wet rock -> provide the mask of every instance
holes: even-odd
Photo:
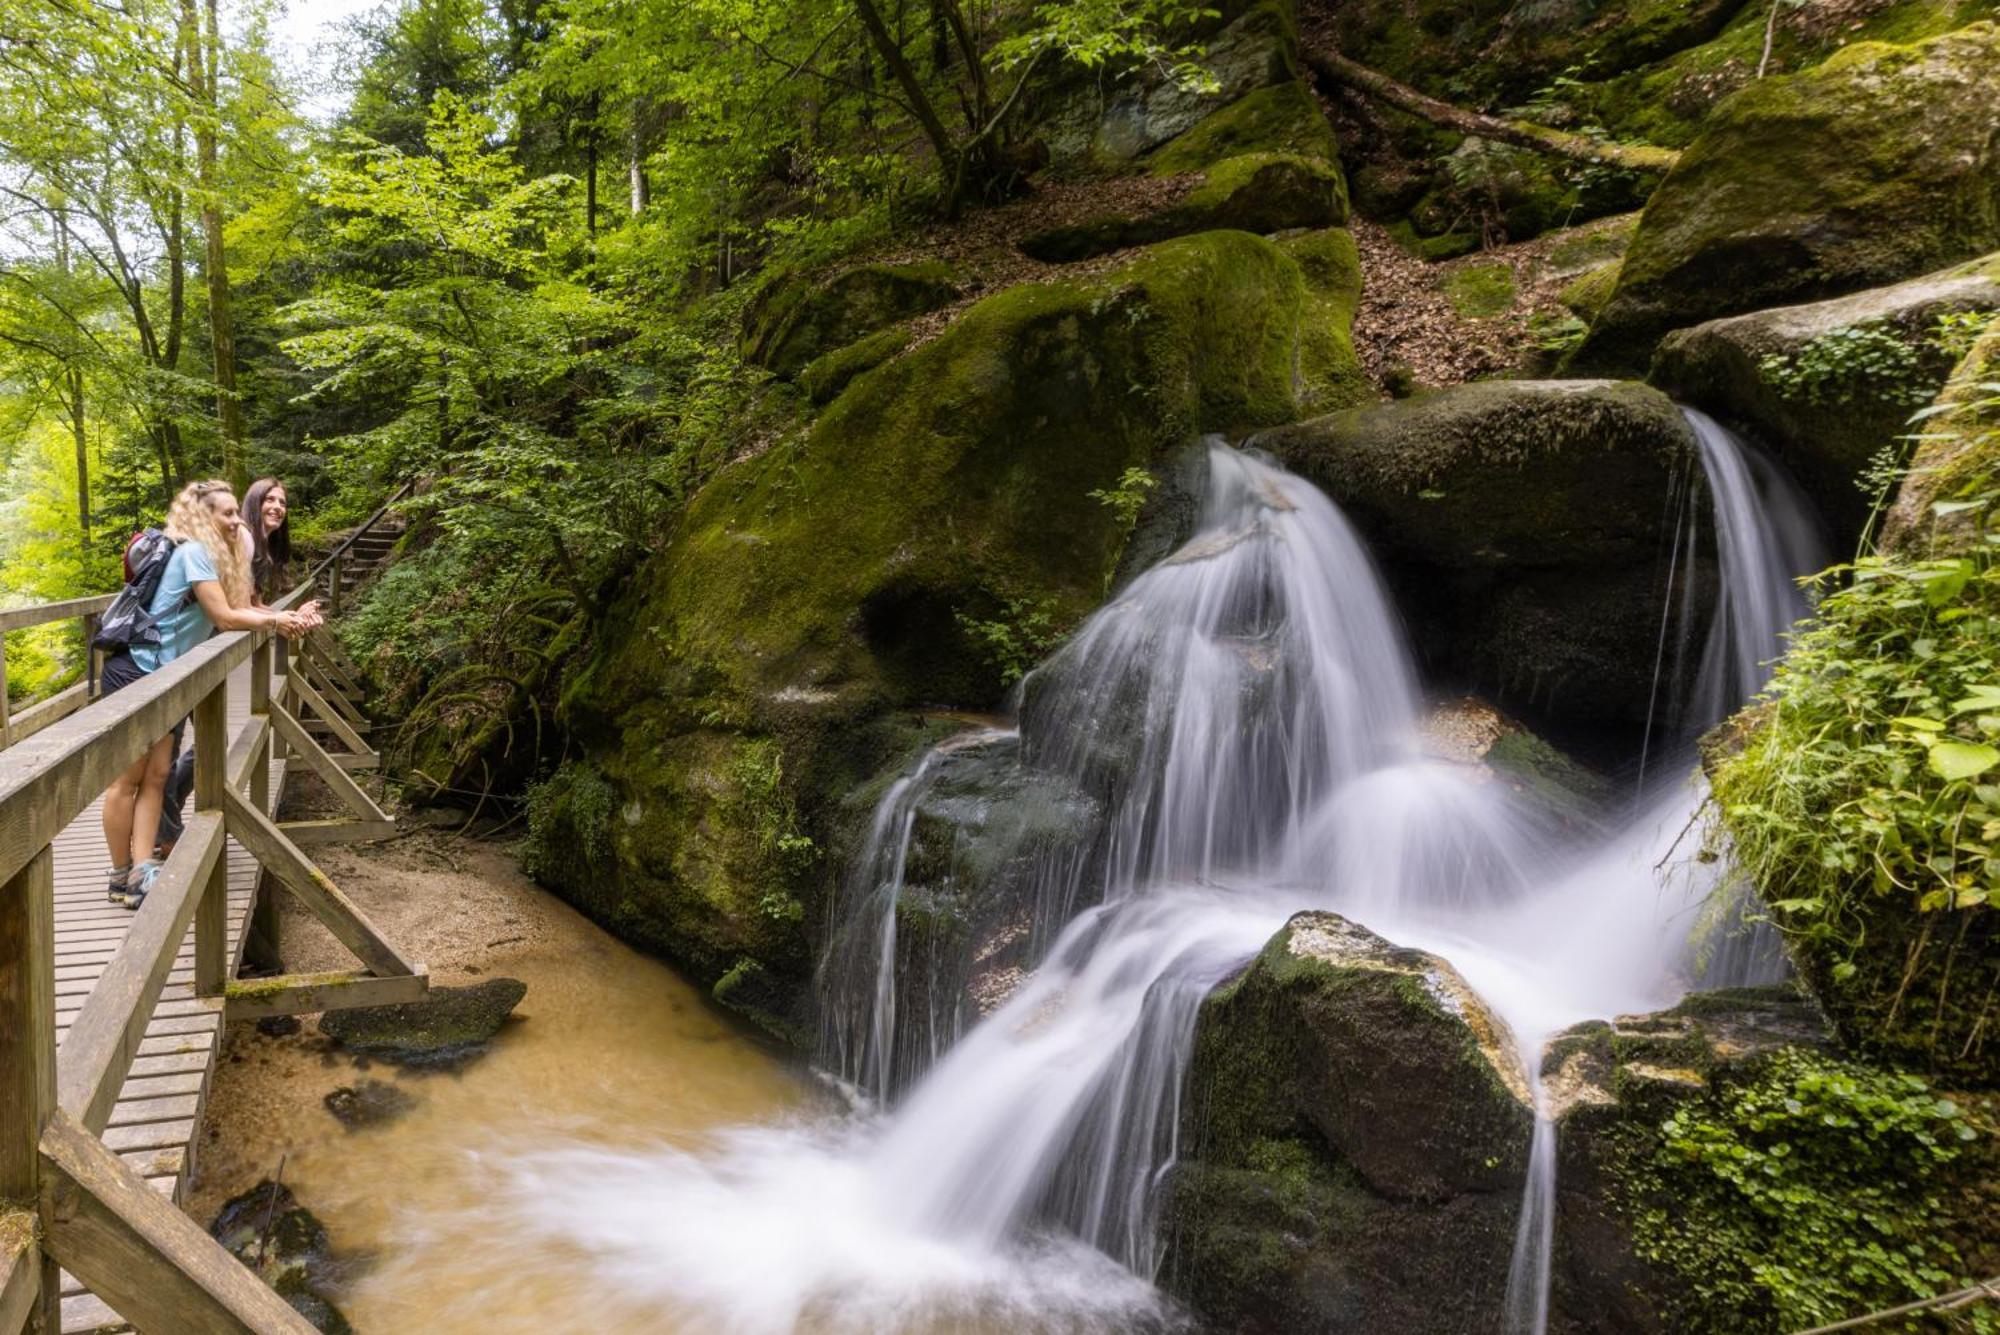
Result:
[[[526,983],[500,976],[469,987],[432,987],[423,1001],[329,1012],[319,1018],[319,1030],[349,1051],[404,1066],[449,1069],[464,1064],[484,1051],[526,993]]]
[[[1438,1331],[1483,1328],[1500,1305],[1532,1122],[1525,1077],[1513,1037],[1444,960],[1397,946],[1334,914],[1306,912],[1293,918],[1242,975],[1215,991],[1198,1017],[1183,1134],[1186,1151],[1171,1188],[1166,1282],[1220,1329],[1293,1333],[1378,1330]]]
[[[1936,331],[1940,317],[2000,309],[2000,253],[1903,283],[1817,303],[1781,307],[1709,322],[1671,334],[1659,346],[1650,379],[1676,397],[1746,427],[1779,450],[1790,469],[1844,533],[1857,532],[1871,500],[1856,482],[1878,452],[1899,444],[1913,411],[1934,399],[1954,360]]]
[[[1666,395],[1634,382],[1575,380],[1476,383],[1328,415],[1257,435],[1255,443],[1327,490],[1368,538],[1432,667],[1542,721],[1638,723],[1653,705],[1654,661],[1669,593],[1692,598],[1697,619],[1713,596],[1713,575],[1704,558],[1670,567],[1658,538],[1670,498],[1695,465],[1692,431]]]
[[[338,1289],[342,1269],[334,1257],[325,1228],[315,1215],[298,1204],[289,1188],[266,1180],[223,1205],[210,1229],[212,1236],[276,1291],[313,1326],[327,1335],[349,1335],[353,1328],[327,1294]]]
[[[1613,793],[1609,781],[1555,747],[1506,714],[1474,696],[1434,704],[1425,717],[1423,731],[1426,749],[1435,757],[1475,768],[1491,782],[1501,783],[1517,795],[1524,807],[1538,810],[1561,826],[1587,821]]]
[[[1637,368],[1663,333],[1718,317],[1892,283],[2000,248],[2000,139],[1993,134],[1993,107],[2000,104],[2000,26],[1983,21],[1912,46],[1857,42],[1809,71],[1756,81],[1719,105],[1648,203],[1614,292],[1578,355],[1577,366]]]
[[[302,1023],[297,1016],[284,1015],[262,1017],[255,1022],[258,1032],[266,1037],[279,1038],[294,1036],[302,1030]]]
[[[392,1121],[414,1109],[417,1104],[416,1098],[399,1086],[376,1080],[363,1080],[352,1086],[343,1086],[328,1093],[324,1100],[325,1107],[349,1132]]]

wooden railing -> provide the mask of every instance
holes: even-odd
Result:
[[[100,615],[110,604],[116,595],[105,595],[0,611],[0,751],[76,711],[97,697],[97,654],[89,648]],[[87,667],[83,679],[15,716],[11,714],[7,675],[6,632],[73,618],[81,620]]]
[[[313,1328],[99,1139],[189,927],[194,933],[194,989],[231,1020],[415,1000],[428,990],[426,969],[403,955],[307,856],[300,845],[389,834],[395,825],[351,774],[375,765],[351,665],[322,631],[293,648],[268,630],[222,634],[106,699],[47,723],[0,755],[0,1333],[59,1330],[57,1268],[64,1268],[142,1331],[310,1332]],[[54,840],[175,723],[192,713],[196,784],[185,832],[57,1049],[54,981]],[[362,969],[235,982],[228,976],[227,842],[232,837],[356,955]],[[351,819],[280,823],[271,809],[269,777],[275,753],[312,768],[351,809]],[[250,718],[231,740],[226,711],[228,679],[247,663]],[[276,605],[295,607],[308,598],[323,565]],[[345,750],[330,751],[315,734],[326,734]]]

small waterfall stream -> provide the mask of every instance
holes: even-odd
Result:
[[[1577,1020],[1667,1005],[1686,989],[1685,941],[1715,873],[1670,851],[1700,801],[1686,779],[1687,741],[1759,687],[1783,629],[1806,611],[1792,578],[1820,566],[1809,510],[1785,478],[1705,417],[1689,412],[1713,503],[1682,522],[1712,521],[1723,589],[1662,773],[1627,824],[1584,847],[1508,794],[1422,752],[1420,690],[1399,626],[1363,543],[1321,492],[1261,458],[1214,445],[1207,501],[1195,537],[1100,610],[1025,686],[1019,729],[948,742],[885,793],[847,888],[826,966],[826,1063],[887,1111],[829,1125],[742,1128],[704,1147],[633,1156],[544,1154],[519,1168],[513,1186],[620,1276],[713,1311],[718,1328],[744,1331],[853,1330],[1167,1328],[1175,1319],[1154,1293],[1161,1179],[1174,1160],[1195,1013],[1205,995],[1301,908],[1333,908],[1394,941],[1448,957],[1514,1031],[1534,1087],[1545,1037]],[[968,747],[984,747],[1008,775],[1058,789],[1063,835],[1024,837],[1010,866],[1019,901],[1010,939],[1033,941],[1015,985],[982,1019],[898,994],[899,907],[910,886],[917,815]],[[1505,1317],[1509,1330],[1539,1332],[1547,1323],[1555,1135],[1538,1116]],[[585,1201],[657,1202],[593,1230]]]

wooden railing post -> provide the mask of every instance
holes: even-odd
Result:
[[[341,603],[342,559],[340,552],[336,552],[330,564],[329,603],[329,614],[338,615]]]
[[[0,632],[0,750],[12,745],[9,699],[7,680],[7,661],[4,632]]]
[[[93,646],[100,622],[100,614],[93,612],[82,617],[83,645],[88,699],[93,700],[99,698],[99,679],[101,668],[101,653]]]
[[[274,972],[282,968],[280,925],[276,881],[259,874],[244,957]],[[267,725],[273,713],[272,672],[274,659],[283,653],[284,638],[273,634],[260,643],[250,658],[249,707],[253,728],[261,718]],[[274,728],[267,727],[249,771],[249,800],[253,807],[275,817],[269,782],[274,751],[282,743]]]
[[[195,758],[194,800],[197,812],[221,812],[227,788],[227,683],[225,677],[201,697],[194,710]],[[195,991],[198,996],[221,996],[229,979],[226,942],[228,909],[227,858],[218,858],[200,894],[195,915]]]
[[[54,890],[53,849],[46,845],[0,888],[0,1213],[8,1202],[37,1211],[41,1193],[39,1139],[57,1099],[54,958]],[[56,1264],[39,1243],[0,1233],[0,1309],[26,1307],[29,1330],[54,1335],[59,1331],[59,1278]]]

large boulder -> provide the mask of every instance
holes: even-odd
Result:
[[[1883,525],[1881,544],[1886,551],[1912,558],[1963,556],[1982,549],[1996,491],[2000,491],[2000,395],[1992,387],[2000,382],[2000,327],[1993,327],[1978,339],[1952,374],[1928,420]]]
[[[1656,352],[1651,379],[1676,397],[1747,427],[1776,448],[1828,518],[1847,534],[1859,530],[1873,498],[1865,495],[1858,481],[1879,453],[1900,448],[1912,411],[1933,400],[1955,360],[1948,339],[1939,335],[1942,317],[2000,310],[2000,253],[1907,282],[1816,303],[1780,307],[1713,321],[1668,335]]]
[[[1217,231],[1162,244],[1105,273],[1008,289],[978,302],[936,336],[855,377],[805,432],[728,466],[694,497],[674,534],[632,581],[604,624],[617,627],[572,687],[565,710],[588,755],[530,808],[551,856],[535,859],[538,875],[622,935],[668,955],[788,1038],[811,1033],[805,983],[818,949],[836,801],[916,744],[909,709],[925,705],[991,707],[1011,679],[1102,599],[1132,528],[1132,517],[1100,499],[1204,431],[1270,424],[1296,416],[1304,397],[1359,378],[1350,350],[1323,327],[1352,284],[1351,247],[1283,247],[1242,232]],[[1341,254],[1351,258],[1335,295],[1321,289]]]
[[[1294,916],[1244,972],[1209,996],[1197,1021],[1183,1133],[1187,1146],[1170,1188],[1166,1282],[1221,1329],[1266,1332],[1474,1329],[1486,1325],[1500,1308],[1533,1122],[1526,1078],[1514,1038],[1446,961],[1390,943],[1333,913]]]
[[[1649,201],[1610,300],[1580,353],[1577,365],[1642,367],[1654,342],[1666,331],[1738,312],[1844,293],[1905,279],[2000,247],[2000,140],[1992,110],[2000,101],[2000,27],[1986,21],[1916,44],[1857,43],[1808,71],[1756,81],[1720,105]]]
[[[1256,90],[1215,111],[1147,157],[1144,166],[1154,176],[1169,176],[1202,170],[1225,159],[1251,153],[1283,153],[1338,163],[1337,139],[1316,98],[1302,80],[1295,79]]]
[[[1514,381],[1474,383],[1399,401],[1339,412],[1258,435],[1257,443],[1327,490],[1371,540],[1423,651],[1445,673],[1479,685],[1513,707],[1570,721],[1639,722],[1648,712],[1661,619],[1672,579],[1659,536],[1675,481],[1693,467],[1694,441],[1686,421],[1663,394],[1637,383],[1606,381]],[[1709,584],[1698,577],[1693,585],[1698,610]]]
[[[826,279],[814,281],[783,275],[771,281],[746,313],[743,347],[745,357],[787,379],[799,374],[808,364],[911,317],[947,305],[959,295],[951,267],[940,260],[906,264],[864,264],[845,269]]]
[[[1337,165],[1322,158],[1267,151],[1229,158],[1207,167],[1198,186],[1165,208],[1138,214],[1106,214],[1034,233],[1022,238],[1018,247],[1030,257],[1053,263],[1072,262],[1136,245],[1218,228],[1230,228],[1264,234],[1293,229],[1337,227],[1347,222],[1348,206],[1345,183]]]

